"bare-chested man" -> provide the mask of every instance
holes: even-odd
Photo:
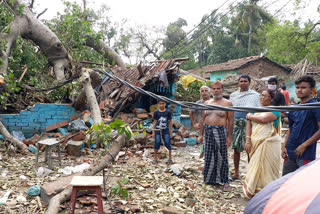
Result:
[[[224,184],[224,190],[228,191],[232,188],[229,185],[229,170],[227,149],[231,144],[233,128],[233,121],[234,119],[233,112],[216,110],[206,110],[203,114],[201,126],[200,131],[200,143],[205,142],[205,162],[203,172],[204,179],[204,183],[209,184]],[[204,103],[206,104],[220,106],[231,107],[233,104],[222,96],[223,92],[223,86],[220,81],[216,81],[212,83],[212,91],[214,98],[209,100]]]
[[[189,113],[189,114],[191,121],[192,124],[195,129],[199,130],[202,118],[202,113],[204,113],[200,110],[191,110]],[[200,89],[200,95],[202,99],[199,100],[195,103],[199,104],[203,104],[208,100],[210,99],[210,88],[207,86],[202,86]],[[195,115],[197,116],[195,119]]]

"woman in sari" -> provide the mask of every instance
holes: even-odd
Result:
[[[252,197],[269,183],[279,177],[281,150],[281,137],[278,135],[277,130],[280,116],[280,112],[264,112],[260,113],[247,113],[246,140],[245,149],[249,156],[250,160],[246,177],[243,185],[243,189],[246,197],[250,199]],[[264,90],[260,96],[260,102],[262,106],[269,106],[271,103],[275,95],[271,90]]]

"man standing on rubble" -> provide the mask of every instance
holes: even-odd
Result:
[[[231,145],[233,126],[233,112],[229,111],[209,110],[203,111],[202,121],[200,131],[200,136],[199,140],[201,144],[204,138],[205,142],[205,161],[203,171],[204,183],[209,184],[224,184],[224,190],[227,191],[231,190],[229,183],[229,169],[227,149]],[[223,92],[223,86],[220,81],[216,81],[212,83],[212,88],[213,98],[205,102],[205,104],[212,105],[229,107],[233,106],[231,102],[222,96]]]
[[[236,180],[240,178],[239,173],[239,169],[240,157],[241,153],[244,149],[244,147],[246,140],[246,136],[245,132],[246,126],[246,116],[247,112],[234,112],[234,129],[232,139],[232,149],[234,149],[234,173],[232,177],[231,175],[232,180]],[[230,95],[230,100],[234,107],[257,107],[261,106],[260,102],[260,98],[259,94],[255,91],[249,88],[251,80],[250,76],[246,74],[241,74],[238,80],[239,89]]]

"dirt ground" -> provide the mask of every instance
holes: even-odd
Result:
[[[103,195],[103,203],[105,213],[162,213],[162,209],[172,207],[183,210],[186,213],[243,213],[248,200],[243,197],[241,180],[231,182],[232,190],[229,192],[224,192],[221,186],[210,186],[203,184],[201,171],[203,166],[203,159],[199,158],[200,145],[177,148],[173,151],[173,160],[179,167],[183,166],[182,173],[178,176],[171,171],[170,166],[166,164],[167,158],[162,159],[158,165],[152,165],[151,153],[153,149],[140,150],[136,148],[126,150],[126,155],[120,157],[118,162],[114,164],[108,169],[107,176],[107,191]],[[62,156],[62,167],[57,167],[57,160],[54,161],[56,167],[52,173],[45,177],[37,177],[35,165],[35,155],[23,155],[8,151],[0,151],[0,198],[8,191],[12,190],[9,198],[5,205],[0,205],[0,213],[44,213],[47,207],[43,201],[41,201],[39,196],[28,196],[26,192],[31,187],[35,185],[42,185],[56,180],[65,175],[57,170],[70,166],[76,166],[85,163],[91,164],[98,160],[101,155],[101,150],[98,149],[93,151],[85,151],[84,155],[80,157],[70,157],[64,152]],[[75,213],[97,213],[96,199],[94,195],[79,197]],[[128,190],[128,197],[124,198],[111,193],[111,188],[124,179],[128,177],[129,182],[121,187]],[[247,158],[243,153],[241,157],[240,167],[241,177],[245,178],[247,163]],[[229,158],[230,172],[233,171],[232,151],[229,151]],[[66,210],[69,206],[69,202],[62,204],[60,213],[66,213]],[[317,157],[320,157],[320,149],[318,144]],[[38,166],[47,167],[44,163]],[[43,162],[43,157],[39,160]]]

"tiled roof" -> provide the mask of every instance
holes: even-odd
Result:
[[[193,74],[197,74],[201,71],[206,74],[209,75],[208,73],[222,71],[229,71],[243,68],[249,65],[250,64],[260,60],[264,60],[268,62],[272,63],[279,67],[280,67],[290,73],[291,69],[287,67],[277,63],[271,60],[264,56],[249,56],[251,57],[247,57],[238,59],[230,60],[226,62],[218,64],[204,66],[196,69],[189,70],[188,72],[195,73]]]

